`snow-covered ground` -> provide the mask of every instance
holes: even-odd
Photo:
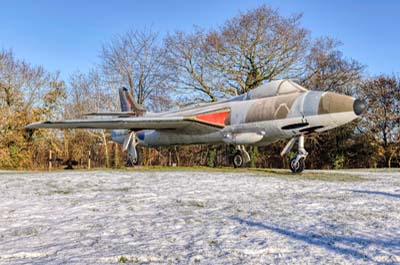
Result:
[[[48,173],[28,173],[0,172],[0,264],[111,264],[121,262],[159,263],[242,264],[334,264],[400,263],[400,173],[395,171],[383,172],[369,172],[364,170],[359,172],[351,170],[351,174],[359,174],[365,179],[360,181],[323,181],[289,177],[279,175],[275,177],[253,173],[207,172],[175,172],[97,171],[87,172],[71,171]]]

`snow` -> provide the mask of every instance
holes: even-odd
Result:
[[[120,262],[156,263],[167,264],[175,263],[224,264],[315,264],[357,264],[400,263],[400,171],[350,171],[364,178],[360,181],[325,181],[279,176],[262,175],[253,173],[207,172],[101,171],[75,171],[35,173],[0,172],[0,264],[116,264]],[[350,173],[346,171],[334,174]]]

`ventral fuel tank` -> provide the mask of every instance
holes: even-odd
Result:
[[[224,142],[230,144],[243,145],[254,144],[262,140],[264,136],[265,133],[257,133],[250,132],[246,133],[227,133],[223,139]]]

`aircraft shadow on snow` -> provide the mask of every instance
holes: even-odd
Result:
[[[360,248],[364,249],[370,245],[374,245],[379,246],[380,249],[389,247],[397,249],[395,250],[400,250],[400,238],[395,238],[386,240],[375,238],[367,238],[346,236],[324,235],[312,232],[308,233],[301,233],[272,225],[262,223],[244,219],[239,217],[230,217],[231,220],[238,222],[241,224],[256,228],[266,230],[282,235],[286,236],[292,239],[304,242],[311,245],[317,246],[336,253],[342,255],[350,256],[357,259],[377,263],[374,259],[351,247],[355,245],[361,246]],[[393,264],[393,262],[379,262],[379,264]],[[349,246],[345,248],[343,245]]]
[[[380,195],[389,197],[396,198],[400,199],[400,194],[385,192],[377,191],[361,190],[348,190],[355,193],[367,194],[376,195]]]

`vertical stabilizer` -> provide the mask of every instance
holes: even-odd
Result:
[[[122,112],[129,112],[131,111],[131,107],[129,102],[127,98],[125,93],[126,89],[127,88],[120,88],[119,91],[120,107]]]
[[[141,115],[147,111],[134,99],[133,95],[129,92],[127,88],[123,87],[119,89],[119,94],[121,110],[123,112],[134,112],[138,114],[136,115]]]

